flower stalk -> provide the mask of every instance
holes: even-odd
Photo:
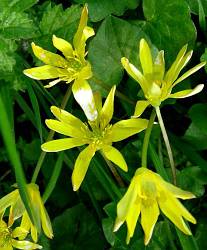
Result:
[[[166,147],[170,163],[172,174],[173,182],[175,186],[176,184],[176,170],[174,161],[173,156],[172,150],[170,145],[169,140],[164,124],[160,110],[160,109],[161,108],[157,107],[155,108],[159,123],[163,137]]]

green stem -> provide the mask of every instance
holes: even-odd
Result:
[[[111,160],[110,162],[100,150],[100,152],[101,154],[108,166],[113,175],[120,187],[125,187],[124,183],[121,177],[117,171],[116,169],[111,162]]]
[[[167,151],[170,163],[172,174],[173,180],[173,182],[176,186],[176,170],[173,157],[172,151],[169,141],[168,137],[164,124],[161,114],[159,107],[157,107],[155,108],[159,123],[161,130],[163,136]]]
[[[38,176],[40,170],[45,158],[47,152],[42,151],[39,158],[33,174],[31,182],[34,183],[35,183]],[[66,93],[61,104],[61,109],[64,109],[66,106],[69,99],[71,95],[71,86],[72,86],[71,84],[68,88]],[[55,133],[54,131],[50,130],[49,134],[46,141],[48,141],[52,140],[53,137]]]
[[[151,114],[147,129],[146,129],[144,138],[142,150],[141,167],[143,167],[147,168],[147,155],[149,143],[151,133],[154,122],[156,115],[156,113],[154,109],[153,110]]]
[[[61,171],[64,158],[64,154],[62,151],[59,155],[56,163],[51,177],[48,184],[46,189],[44,193],[42,198],[44,203],[47,201],[53,191],[55,187],[59,176]]]

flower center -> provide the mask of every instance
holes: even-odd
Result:
[[[74,70],[76,72],[81,70],[83,66],[81,62],[77,59],[72,57],[68,58],[67,59],[68,64],[67,66],[67,70],[69,71]]]
[[[7,228],[0,228],[0,249],[4,247],[6,247],[11,246],[11,239],[12,241],[11,231]]]

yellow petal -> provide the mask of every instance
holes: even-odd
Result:
[[[19,238],[20,237],[24,239],[25,237],[26,239],[26,235],[27,236],[29,232],[24,228],[20,227],[16,227],[12,232],[12,236],[13,238],[17,238],[18,237]]]
[[[106,99],[102,109],[101,110],[100,115],[100,119],[101,129],[104,129],[110,122],[113,116],[114,108],[114,97],[116,88],[115,84],[111,89]]]
[[[66,58],[68,57],[72,57],[73,55],[73,49],[71,44],[65,40],[61,38],[59,38],[54,35],[53,36],[52,38],[53,44],[57,49],[61,51]]]
[[[129,63],[128,59],[124,57],[120,59],[122,60],[121,61],[122,65],[130,76],[136,81],[139,83],[144,93],[147,93],[149,84],[148,84],[146,79],[145,78],[141,73],[133,64]]]
[[[169,98],[184,98],[192,96],[196,94],[197,94],[203,90],[204,86],[204,84],[200,84],[198,85],[193,89],[189,89],[177,92],[173,94],[171,94],[170,93]]]
[[[94,94],[94,98],[95,104],[98,112],[99,114],[102,108],[102,98],[100,92],[95,92]]]
[[[38,235],[37,230],[35,226],[33,226],[32,222],[31,224],[31,234],[32,240],[36,243],[38,239]]]
[[[187,217],[192,220],[193,219],[193,223],[195,219],[190,217],[192,217],[192,215],[189,216],[190,213],[180,204],[179,206],[178,203],[180,201],[175,202],[176,198],[172,199],[172,196],[171,198],[169,194],[170,193],[166,194],[166,199],[162,199],[162,197],[159,199],[158,200],[159,206],[162,211],[165,215],[167,217],[184,233],[188,235],[191,235],[191,233],[189,229],[182,218],[183,215],[183,218],[185,213],[185,217]]]
[[[187,45],[184,45],[180,51],[179,52],[175,60],[167,72],[164,79],[167,83],[168,84],[172,84],[173,82],[174,77],[175,79],[175,74],[176,74],[178,67],[179,69],[180,64],[182,64],[182,60],[185,54],[187,49]]]
[[[140,214],[141,208],[141,200],[139,199],[138,201],[138,198],[134,204],[133,204],[128,213],[126,220],[128,230],[127,233],[126,243],[129,244],[130,240],[131,236],[132,238],[136,227],[136,225]]]
[[[176,80],[182,69],[183,69],[190,59],[192,57],[193,51],[189,51],[182,59],[179,64],[178,64],[174,73],[174,76],[171,80],[171,84],[170,82],[168,86],[172,85],[172,83]]]
[[[115,232],[119,229],[126,219],[129,213],[137,198],[138,190],[136,180],[134,177],[131,181],[131,182],[127,191],[120,201],[118,202],[117,207],[117,217],[115,222],[114,229],[113,231]]]
[[[172,193],[176,198],[180,198],[186,200],[184,199],[189,199],[196,198],[195,195],[190,192],[186,191],[183,190],[175,186],[170,183],[164,182],[163,186],[168,189],[170,193]]]
[[[65,150],[84,145],[85,143],[84,141],[79,139],[80,138],[68,138],[64,139],[59,139],[50,141],[45,143],[41,145],[41,149],[46,152],[57,152]]]
[[[84,149],[78,156],[77,160],[76,160],[74,168],[72,175],[72,180],[73,190],[76,191],[78,190],[85,176],[89,166],[90,162],[96,151],[96,149],[94,146],[90,145]]]
[[[153,64],[151,52],[149,46],[146,41],[145,39],[141,39],[140,41],[139,52],[139,56],[143,72],[144,75],[152,74],[153,72]]]
[[[177,84],[182,81],[188,77],[192,74],[194,73],[204,66],[205,66],[206,62],[201,62],[201,63],[192,68],[186,72],[174,82],[173,87]]]
[[[108,145],[105,146],[101,148],[103,149],[101,149],[106,157],[106,158],[114,163],[122,169],[122,170],[127,171],[128,171],[128,168],[125,160],[123,156],[120,151],[113,147]]]
[[[155,76],[157,80],[162,80],[165,72],[165,66],[164,51],[162,50],[163,51],[159,51],[154,63],[153,68],[153,72],[154,78]]]
[[[43,87],[47,88],[50,88],[54,86],[61,81],[63,81],[61,79],[57,79],[55,80],[54,80],[50,82],[46,85]]]
[[[29,250],[38,249],[42,249],[42,246],[39,245],[31,242],[29,241],[18,241],[13,239],[12,242],[12,246],[18,249],[24,249]]]
[[[66,123],[51,119],[47,119],[45,122],[48,128],[57,132],[64,135],[77,138],[81,138],[85,137],[85,134],[79,128],[72,125],[70,125]]]
[[[20,227],[26,229],[24,230],[29,231],[31,226],[31,222],[28,215],[26,211],[25,211],[22,217],[22,218],[21,222]],[[20,240],[23,240],[24,238],[25,237],[21,238],[23,237],[19,237]]]
[[[63,57],[59,55],[48,51],[43,49],[42,48],[38,46],[33,43],[32,44],[32,48],[35,55],[35,56],[46,64],[57,67],[63,68],[67,68],[67,62]]]
[[[2,212],[3,214],[6,209],[7,208],[11,206],[16,203],[16,202],[19,197],[19,191],[17,190],[15,190],[13,191],[0,199],[0,215]]]
[[[79,55],[82,60],[84,59],[85,53],[85,47],[86,41],[87,39],[95,34],[93,29],[87,26],[88,16],[88,10],[86,6],[87,5],[85,5],[82,11],[82,12],[81,16],[80,21],[77,32],[76,33],[73,40],[73,43],[78,55]]]
[[[92,76],[93,75],[92,72],[91,66],[89,62],[86,62],[86,64],[78,73],[78,78],[85,79],[90,79]]]
[[[148,120],[139,118],[137,119],[132,118],[132,119],[123,120],[116,123],[112,126],[112,135],[111,133],[112,140],[113,142],[120,141],[129,137],[144,130],[147,126],[148,124]]]
[[[16,201],[10,208],[9,218],[8,222],[8,226],[11,226],[14,222],[14,221],[22,216],[25,210],[24,204],[23,203],[20,197],[20,195],[19,195]]]
[[[146,100],[140,100],[142,101],[137,101],[133,117],[137,117],[141,116],[141,115],[150,104],[150,102]]]
[[[46,236],[51,239],[53,238],[53,232],[51,222],[48,214],[46,210],[42,201],[42,200],[39,201],[40,207],[40,213],[42,225],[43,230]]]
[[[71,126],[74,126],[79,129],[84,131],[86,128],[86,126],[81,120],[74,116],[70,113],[62,109],[55,106],[51,106],[51,111],[56,118],[61,121]]]
[[[151,238],[155,224],[156,224],[159,214],[159,210],[157,202],[152,200],[145,200],[147,201],[142,201],[141,208],[141,224],[145,234],[144,244],[147,245],[149,242]]]
[[[82,79],[78,79],[73,83],[72,88],[72,90],[74,97],[83,110],[86,116],[89,121],[93,121],[97,118],[98,114],[98,113],[95,106],[95,102],[93,96],[92,90],[90,86],[86,80]]]
[[[23,73],[27,76],[33,79],[39,80],[52,79],[57,78],[61,75],[60,74],[57,68],[53,66],[47,65],[43,65],[45,66],[36,67],[24,70]]]

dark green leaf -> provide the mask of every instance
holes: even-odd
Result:
[[[111,14],[113,14],[117,16],[119,16],[123,15],[126,10],[129,9],[134,9],[138,6],[139,2],[139,0],[124,0],[120,1],[114,0],[103,0],[105,1],[99,0],[75,0],[75,2],[85,4],[83,3],[87,3],[88,4],[89,12],[89,16],[91,20],[91,21],[95,22],[99,21],[103,19]]]

